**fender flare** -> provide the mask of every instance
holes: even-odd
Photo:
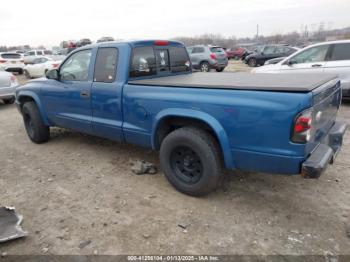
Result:
[[[50,126],[52,125],[49,120],[44,110],[41,102],[37,94],[31,91],[20,91],[18,95],[17,96],[16,100],[19,101],[20,101],[21,97],[28,97],[32,98],[35,102],[38,108],[41,115],[43,121],[45,125]]]
[[[156,149],[156,142],[157,138],[156,136],[159,125],[163,120],[169,117],[181,117],[190,118],[202,121],[212,128],[216,135],[219,141],[223,156],[226,168],[233,169],[235,168],[234,162],[233,160],[228,137],[225,130],[219,122],[212,116],[207,113],[191,109],[170,108],[161,111],[155,116],[152,128],[152,133],[151,140],[153,149]]]

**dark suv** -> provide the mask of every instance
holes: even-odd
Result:
[[[286,57],[292,54],[297,51],[298,51],[298,49],[293,47],[282,45],[266,45],[264,46],[260,46],[251,54],[245,57],[245,63],[252,67],[255,67],[260,65],[264,65],[265,61],[276,58],[281,57]]]

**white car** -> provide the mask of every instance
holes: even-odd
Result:
[[[27,51],[24,55],[24,62],[25,64],[32,63],[33,60],[38,57],[45,56],[49,56],[53,55],[53,52],[49,50],[29,50],[31,51]]]
[[[46,57],[36,57],[31,63],[27,64],[24,68],[24,72],[27,78],[34,78],[41,77],[45,76],[46,72],[52,69],[58,68],[61,62],[62,61],[55,61],[50,58]]]
[[[0,99],[6,104],[10,104],[14,103],[15,99],[15,91],[18,84],[16,76],[8,72],[0,71]]]
[[[295,53],[275,64],[263,66],[252,70],[252,73],[326,73],[338,75],[341,81],[343,93],[343,97],[350,97],[350,40],[338,40],[340,41],[325,42],[309,46]]]
[[[24,55],[13,52],[2,52],[4,53],[0,53],[0,69],[6,71],[12,72],[16,72],[20,74],[23,74],[24,63],[23,56]]]

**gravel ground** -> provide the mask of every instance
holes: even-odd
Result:
[[[330,166],[324,175],[318,180],[306,180],[298,176],[286,176],[228,171],[222,188],[204,198],[193,198],[177,192],[167,182],[163,174],[137,176],[130,171],[130,161],[145,160],[159,165],[157,153],[130,145],[122,144],[53,127],[50,141],[42,146],[31,143],[25,132],[21,117],[14,106],[0,104],[0,167],[1,205],[15,206],[18,212],[24,216],[23,226],[29,233],[28,237],[0,245],[0,252],[11,254],[234,254],[335,254],[350,254],[350,132],[346,134],[343,148],[334,165]],[[350,103],[344,103],[338,116],[350,125]],[[231,62],[228,70],[235,71],[248,70],[239,62]]]

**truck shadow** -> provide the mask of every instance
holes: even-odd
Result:
[[[290,175],[264,174],[251,172],[224,170],[225,176],[222,186],[215,192],[201,199],[215,199],[219,201],[231,201],[234,199],[239,199],[254,208],[261,208],[261,204],[266,205],[279,202],[278,206],[282,209],[290,209],[290,204],[292,199],[297,199],[301,197],[310,195],[310,190],[320,189],[327,184],[327,178],[322,177],[316,180],[307,180],[298,175]],[[111,164],[119,165],[118,160],[114,156],[123,156],[123,159],[136,160],[144,160],[156,164],[160,170],[160,166],[158,156],[158,152],[128,144],[116,142],[106,139],[83,134],[60,128],[54,128],[49,143],[69,143],[70,147],[75,148],[82,144],[88,145],[89,150],[96,152],[108,158]],[[293,207],[294,211],[300,203],[300,207],[305,208],[305,200]],[[328,173],[333,172],[328,169]],[[162,175],[161,179],[165,179]]]

